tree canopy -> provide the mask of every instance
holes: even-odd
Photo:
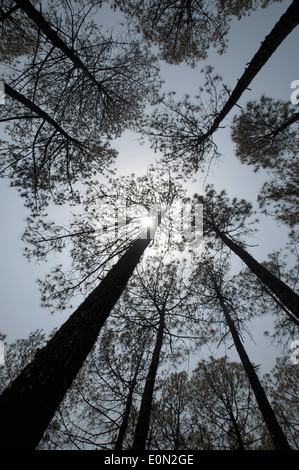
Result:
[[[51,313],[72,311],[64,323],[48,333],[36,328],[28,337],[8,341],[5,330],[0,333],[0,416],[0,449],[144,451],[245,450],[298,450],[297,408],[299,299],[298,290],[298,170],[297,156],[298,112],[296,101],[270,96],[262,75],[298,26],[299,9],[297,0],[202,0],[49,0],[46,6],[39,0],[0,0],[1,115],[0,174],[17,190],[26,210],[22,239],[24,256],[45,266],[46,274],[37,280],[41,293],[41,306]],[[248,57],[236,58],[233,80],[219,58],[230,51],[231,31],[263,13],[262,8],[276,19],[261,31],[261,40]],[[179,97],[163,74],[165,70],[174,75],[185,70],[196,77],[197,92],[189,91],[183,80]],[[263,353],[253,360],[253,342],[271,341],[277,364],[265,373]],[[127,139],[138,146],[138,156],[132,151],[122,170],[120,161]],[[145,145],[152,161],[147,160],[141,144]],[[262,232],[267,224],[274,228],[267,233]],[[251,196],[246,196],[246,185],[251,186]],[[212,174],[217,165],[218,179]],[[11,287],[14,296],[22,296]],[[294,351],[287,358],[286,349]]]

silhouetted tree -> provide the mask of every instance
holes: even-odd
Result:
[[[112,165],[117,153],[111,149],[111,139],[119,136],[142,116],[144,106],[153,99],[159,87],[158,72],[154,58],[144,46],[126,32],[125,26],[121,32],[104,33],[92,20],[92,6],[83,2],[50,2],[46,12],[41,14],[30,2],[20,2],[20,10],[27,8],[38,17],[38,25],[34,23],[35,46],[20,63],[7,64],[3,78],[6,88],[7,99],[3,111],[2,121],[6,124],[5,130],[8,138],[2,142],[1,161],[1,174],[9,176],[13,185],[17,187],[26,199],[26,203],[36,211],[51,199],[60,204],[67,199],[80,201],[76,183],[88,180],[96,175],[108,174],[113,171]]]
[[[299,433],[298,420],[299,406],[298,399],[299,371],[298,364],[291,363],[290,355],[285,355],[285,356],[277,358],[276,363],[270,374],[266,374],[265,378],[268,392],[272,399],[275,412],[279,419],[287,437],[293,449],[298,450],[299,446]]]
[[[77,374],[94,344],[102,327],[119,298],[144,252],[150,243],[151,239],[148,228],[139,228],[140,238],[134,239],[132,233],[128,235],[123,253],[114,265],[82,303],[56,333],[42,350],[37,354],[35,358],[3,393],[0,398],[0,404],[3,427],[1,433],[1,448],[21,448],[26,449],[35,448],[52,418],[58,406]],[[151,193],[148,189],[149,180],[145,182],[142,178],[138,195],[139,199],[130,203],[140,204],[146,207],[157,202],[160,195],[160,205],[164,202],[169,208],[177,194],[172,181],[160,181],[160,194],[155,191],[156,187],[151,180]],[[160,223],[159,216],[157,212],[155,231]],[[137,196],[133,191],[132,197]]]
[[[160,1],[154,0],[114,0],[114,4],[118,7],[127,15],[129,19],[134,21],[146,40],[159,46],[162,59],[172,64],[178,64],[185,60],[188,64],[194,65],[200,59],[206,59],[209,50],[213,45],[220,54],[226,50],[227,42],[226,37],[233,17],[238,17],[238,19],[254,10],[259,6],[266,7],[272,0],[267,0],[262,2],[252,1],[223,1],[219,0],[205,1],[192,0],[186,1],[176,0],[172,2],[165,0]]]
[[[267,397],[264,389],[243,345],[239,331],[241,319],[238,315],[238,300],[231,290],[227,287],[228,281],[226,273],[228,268],[225,261],[216,262],[215,258],[207,257],[205,261],[199,263],[194,274],[193,284],[195,288],[198,282],[199,306],[208,305],[212,312],[221,312],[224,318],[245,371],[247,375],[260,410],[276,450],[291,450],[286,438]]]
[[[207,189],[203,207],[204,209],[204,232],[209,238],[220,241],[220,246],[224,246],[235,253],[259,279],[279,300],[290,312],[289,316],[295,319],[299,319],[299,295],[294,291],[282,280],[277,277],[245,250],[242,236],[250,234],[250,218],[252,215],[252,205],[244,200],[239,201],[235,198],[230,202],[224,190],[217,195],[215,191],[210,185]]]
[[[173,160],[175,165],[180,165],[182,171],[188,173],[203,167],[209,156],[209,152],[214,143],[210,140],[224,119],[236,104],[243,93],[271,56],[283,41],[299,23],[299,10],[297,2],[294,0],[262,43],[260,47],[248,65],[232,91],[224,87],[217,90],[221,77],[216,76],[216,81],[209,78],[204,87],[209,94],[212,89],[212,106],[208,98],[208,106],[214,107],[214,112],[206,113],[206,108],[202,106],[202,88],[198,96],[191,101],[188,96],[178,103],[173,103],[172,96],[169,101],[161,99],[162,105],[146,120],[142,128],[145,135],[149,136],[153,143],[153,147],[160,150],[164,153],[167,160]],[[229,93],[229,98],[224,100],[224,95]],[[180,159],[178,164],[175,159]]]
[[[232,125],[232,138],[236,145],[236,154],[242,163],[253,166],[256,172],[262,168],[267,170],[271,179],[263,185],[258,196],[259,204],[267,214],[272,214],[278,219],[292,227],[298,223],[298,209],[297,200],[298,174],[297,149],[296,145],[298,130],[299,113],[295,113],[295,108],[289,103],[262,96],[259,102],[255,101],[248,102],[245,109],[241,114],[234,117]]]
[[[200,360],[193,372],[187,387],[190,395],[191,421],[194,428],[193,439],[200,444],[201,438],[201,429],[207,428],[207,434],[211,433],[210,439],[203,439],[202,446],[208,445],[211,449],[221,449],[242,450],[259,448],[262,420],[255,403],[248,378],[241,364],[237,362],[230,362],[226,356],[219,359],[211,357],[207,360]]]

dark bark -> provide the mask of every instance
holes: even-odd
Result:
[[[59,36],[50,25],[44,18],[42,14],[33,6],[29,0],[15,0],[16,3],[38,27],[46,36],[52,43],[56,47],[62,51],[73,63],[79,69],[98,87],[99,91],[104,92],[106,95],[107,93],[105,89],[100,82],[97,81],[93,74],[92,74],[74,51],[74,50],[67,45]]]
[[[236,254],[240,257],[254,274],[259,278],[262,283],[268,287],[289,311],[299,320],[299,296],[286,284],[258,262],[244,249],[239,245],[228,237],[216,227],[212,226],[213,229],[218,237]],[[293,318],[289,315],[291,319]]]
[[[279,127],[273,132],[273,137],[274,137],[280,133],[299,120],[299,112],[298,112],[296,113],[295,113]]]
[[[134,440],[132,448],[134,450],[145,450],[146,441],[148,433],[150,421],[150,417],[152,405],[152,400],[156,377],[159,364],[161,350],[163,342],[165,323],[165,312],[160,310],[160,317],[155,346],[153,353],[149,370],[147,376],[140,407],[139,414],[134,436]]]
[[[22,94],[17,91],[5,83],[5,93],[13,99],[17,101],[36,114],[40,118],[47,122],[57,131],[62,135],[69,141],[82,146],[80,142],[69,135],[55,120],[37,105]]]
[[[230,330],[236,348],[245,371],[247,375],[260,410],[276,450],[291,450],[287,440],[278,422],[274,412],[268,400],[264,390],[252,364],[241,341],[233,320],[232,319],[226,306],[222,295],[216,285],[215,286],[217,296],[225,317],[226,322]]]
[[[125,408],[121,424],[118,435],[117,440],[115,444],[114,450],[122,450],[124,438],[128,425],[129,418],[132,406],[133,399],[133,395],[135,388],[137,380],[138,375],[140,371],[140,366],[143,353],[142,353],[139,358],[135,371],[134,376],[130,385],[129,390],[128,396],[127,396]]]
[[[111,312],[150,241],[149,239],[137,239],[129,248],[94,290],[62,326],[44,348],[37,354],[35,358],[0,396],[0,414],[1,418],[0,449],[34,449],[38,444],[64,396],[96,341],[101,328]]]
[[[236,104],[243,93],[274,52],[284,40],[293,30],[299,24],[299,7],[298,0],[293,0],[293,2],[279,20],[266,38],[265,38],[256,54],[254,56],[235,87],[226,103],[215,119],[211,127],[204,135],[199,138],[200,143],[212,135],[218,128],[220,124],[227,115]]]

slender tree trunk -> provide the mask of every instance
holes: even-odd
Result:
[[[295,113],[286,121],[279,127],[274,131],[273,132],[273,137],[274,137],[278,134],[282,132],[290,126],[299,120],[299,112],[298,112],[296,113]]]
[[[287,440],[279,424],[258,377],[241,341],[234,323],[225,304],[223,297],[219,290],[219,288],[215,285],[217,296],[225,317],[225,319],[230,330],[236,348],[245,371],[247,375],[256,398],[258,405],[267,427],[276,450],[291,450]]]
[[[281,280],[274,275],[267,269],[254,259],[249,253],[236,243],[229,238],[214,225],[213,229],[218,237],[236,254],[242,259],[249,268],[260,280],[263,284],[267,286],[290,312],[299,320],[299,295],[295,293],[292,289]],[[289,315],[291,319],[293,318]]]
[[[234,431],[237,439],[238,445],[238,450],[245,450],[241,434],[235,417],[230,403],[228,399],[227,400],[227,405],[230,417],[231,422],[233,426]]]
[[[211,127],[204,135],[199,138],[200,142],[204,141],[216,131],[223,120],[231,110],[237,103],[242,94],[278,47],[299,23],[299,7],[298,0],[294,0],[289,7],[279,20],[266,38],[265,38],[256,54],[254,56],[235,87],[226,103],[215,119]]]
[[[156,339],[156,341],[149,370],[147,376],[140,407],[138,419],[135,431],[134,440],[132,448],[134,450],[144,450],[145,448],[149,427],[153,393],[157,371],[159,364],[160,356],[163,340],[165,324],[165,312],[160,310],[160,319]]]
[[[100,82],[97,81],[93,74],[92,74],[74,51],[74,50],[67,45],[59,36],[50,25],[44,18],[42,14],[33,6],[29,0],[15,0],[16,3],[27,15],[43,32],[47,38],[51,41],[53,45],[59,49],[72,61],[74,65],[82,71],[98,88],[103,93],[107,94],[105,89]]]
[[[82,143],[72,137],[49,115],[37,105],[29,99],[5,83],[4,85],[5,89],[5,94],[6,94],[26,107],[36,114],[40,118],[47,122],[57,131],[67,139],[68,141],[73,142],[77,145],[82,146]]]
[[[116,443],[115,444],[114,450],[122,450],[123,444],[124,439],[128,424],[128,422],[132,406],[133,396],[134,391],[136,384],[138,375],[140,371],[140,367],[141,361],[143,355],[143,351],[139,358],[132,381],[129,388],[129,392],[126,400],[126,404],[122,421],[119,431]]]
[[[173,450],[178,451],[180,446],[180,411],[178,411],[177,414],[177,421],[175,433],[174,445]]]
[[[128,281],[151,239],[139,239],[134,241],[126,252],[113,267],[102,281],[62,326],[44,348],[36,354],[35,358],[0,396],[0,414],[1,418],[0,437],[0,449],[34,449],[41,439],[57,408],[96,341],[101,328],[121,295]]]

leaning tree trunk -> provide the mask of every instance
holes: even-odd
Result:
[[[217,227],[213,226],[213,229],[218,237],[236,254],[242,259],[249,268],[260,280],[264,285],[268,287],[289,311],[299,320],[299,295],[294,292],[291,288],[257,261],[245,250],[238,244],[229,238],[222,232]],[[296,323],[291,315],[288,316]]]
[[[59,49],[72,61],[74,65],[84,73],[97,87],[100,92],[107,94],[105,89],[103,85],[98,81],[81,60],[79,56],[74,52],[73,48],[69,47],[60,37],[45,19],[41,13],[33,6],[29,0],[15,0],[15,2],[37,26],[45,35],[52,43],[53,45]]]
[[[134,436],[134,440],[132,448],[134,450],[144,450],[149,428],[153,394],[157,371],[159,364],[160,356],[163,340],[165,324],[165,312],[161,310],[159,325],[156,338],[156,341],[149,370],[147,376],[140,407],[139,414]]]
[[[238,82],[224,106],[214,120],[212,125],[208,131],[199,138],[200,143],[212,135],[218,128],[220,124],[227,115],[236,104],[243,93],[277,48],[299,23],[299,7],[298,0],[294,0],[289,7],[262,43],[259,49],[250,62]]]
[[[135,240],[125,253],[113,267],[102,281],[62,326],[44,348],[36,354],[35,358],[20,374],[0,396],[0,414],[1,418],[0,437],[0,449],[34,449],[40,441],[56,410],[80,369],[85,359],[95,343],[101,328],[118,300],[149,242],[151,238]]]
[[[29,99],[19,92],[4,82],[5,91],[5,95],[6,94],[26,107],[37,115],[36,117],[40,118],[47,122],[57,131],[69,141],[74,143],[77,145],[82,146],[82,143],[76,139],[72,137],[62,128],[58,122],[53,119],[50,115]]]
[[[250,383],[260,410],[276,450],[291,450],[287,440],[278,422],[275,414],[268,400],[263,388],[252,364],[241,341],[233,320],[232,319],[226,306],[222,295],[215,284],[215,288],[219,302],[224,314],[226,321],[231,333],[233,340],[241,361]]]

